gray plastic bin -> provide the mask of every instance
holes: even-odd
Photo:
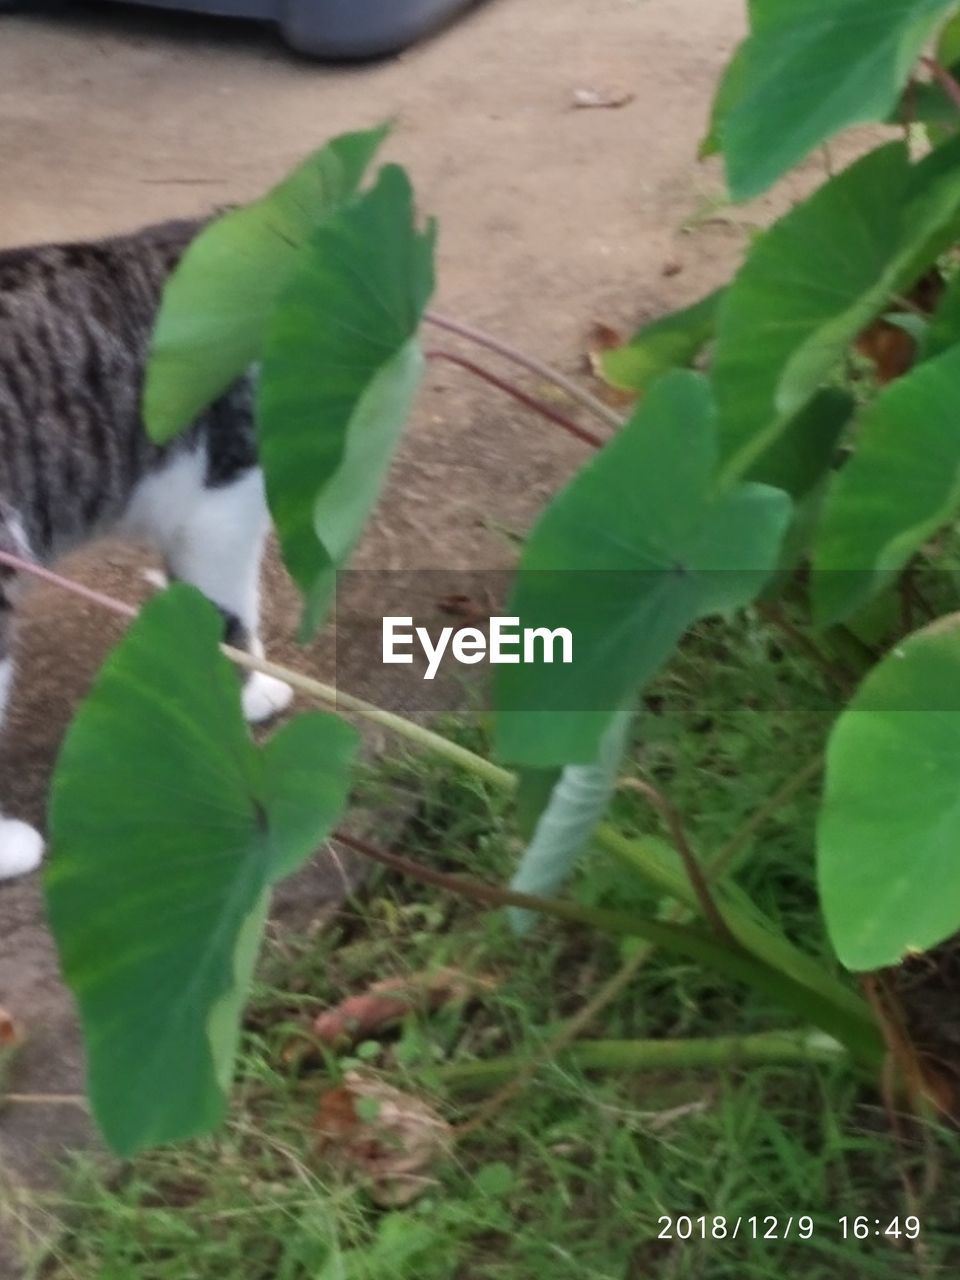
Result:
[[[226,16],[245,17],[272,21],[278,24],[287,42],[298,51],[314,56],[338,59],[368,58],[395,52],[436,28],[455,14],[471,5],[476,0],[120,0],[122,2]]]

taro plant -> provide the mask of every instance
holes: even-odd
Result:
[[[948,568],[960,502],[960,281],[952,251],[960,235],[960,4],[955,0],[751,0],[751,30],[721,80],[703,153],[721,153],[733,200],[752,198],[850,124],[886,124],[886,137],[758,236],[726,288],[649,326],[604,359],[607,379],[637,398],[625,421],[580,386],[554,375],[596,431],[551,404],[543,409],[595,450],[540,516],[522,551],[508,612],[528,626],[572,629],[576,660],[566,669],[535,662],[504,667],[493,683],[495,762],[318,681],[219,649],[214,613],[189,589],[174,586],[141,611],[74,719],[54,780],[47,899],[65,975],[77,995],[89,1052],[91,1097],[104,1134],[123,1153],[210,1129],[224,1113],[241,1011],[273,882],[297,866],[334,828],[345,806],[357,733],[334,714],[299,716],[257,748],[244,731],[227,659],[267,668],[361,720],[376,720],[516,797],[517,822],[528,842],[510,889],[446,875],[353,840],[364,853],[440,886],[513,908],[521,930],[543,912],[666,947],[774,995],[791,1027],[755,1037],[671,1046],[671,1063],[845,1055],[853,1070],[877,1073],[885,1052],[885,1029],[854,979],[804,953],[742,893],[730,871],[760,812],[712,859],[695,856],[668,795],[641,777],[629,780],[659,810],[670,839],[626,837],[604,814],[620,779],[643,690],[700,618],[754,607],[781,623],[822,661],[832,706],[816,861],[824,919],[839,961],[852,974],[874,974],[960,930],[960,617]],[[257,414],[267,486],[284,561],[303,595],[303,638],[321,626],[383,480],[422,372],[424,324],[475,340],[544,374],[540,364],[427,308],[433,284],[433,228],[417,229],[409,180],[392,164],[364,185],[382,130],[335,139],[259,202],[214,221],[195,242],[166,290],[145,391],[145,419],[155,439],[169,439],[252,361],[261,365]],[[584,908],[561,893],[573,864],[591,844],[674,905],[653,915]],[[821,759],[794,759],[785,724],[782,799],[821,771]],[[622,1044],[617,1062],[660,1062],[653,1045]],[[924,1064],[900,1062],[916,1086]]]

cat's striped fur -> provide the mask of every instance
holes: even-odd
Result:
[[[197,585],[224,612],[226,637],[233,643],[257,648],[258,574],[268,520],[256,458],[250,377],[240,380],[190,428],[165,447],[150,442],[141,423],[140,402],[149,341],[164,283],[203,221],[167,223],[98,242],[0,250],[0,549],[46,564],[85,541],[106,533],[128,534],[155,545],[172,575]],[[31,827],[0,812],[0,878],[33,869],[42,856],[42,838]],[[18,576],[0,565],[0,718],[12,678],[11,637]],[[243,689],[249,719],[262,719],[286,704],[290,690],[267,676],[255,676]]]

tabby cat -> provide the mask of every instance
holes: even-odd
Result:
[[[269,522],[256,454],[252,412],[252,375],[237,382],[181,436],[161,447],[150,441],[143,426],[140,404],[148,344],[164,283],[204,221],[166,223],[98,242],[0,250],[0,549],[44,565],[84,542],[109,532],[151,543],[162,555],[170,576],[197,586],[222,611],[226,641],[257,652],[259,569]],[[43,838],[32,826],[0,812],[0,880],[32,871],[43,858]],[[13,609],[21,583],[13,570],[0,564],[0,721],[14,674],[11,647]],[[241,691],[245,715],[250,722],[262,721],[288,705],[292,691],[282,682],[256,672]]]

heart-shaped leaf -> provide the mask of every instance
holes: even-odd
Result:
[[[270,321],[259,393],[260,443],[269,499],[286,565],[305,597],[304,634],[313,631],[332,597],[335,571],[347,559],[379,494],[421,376],[422,358],[415,334],[433,287],[434,226],[418,233],[414,223],[412,192],[403,169],[386,165],[374,187],[316,230],[302,254],[298,272],[279,300]]]
[[[865,411],[859,425],[859,446],[850,460],[834,477],[824,506],[814,552],[813,602],[816,617],[823,626],[849,615],[876,590],[960,507],[960,432],[956,429],[960,396],[960,349],[959,345],[922,364],[887,387]]]
[[[123,1154],[208,1131],[223,1118],[236,1049],[240,1012],[255,958],[272,883],[303,862],[328,834],[346,801],[357,734],[334,715],[309,714],[291,722],[258,751],[249,735],[241,713],[238,678],[218,649],[223,619],[196,590],[180,584],[148,603],[107,662],[69,730],[54,778],[50,816],[52,855],[45,879],[47,903],[64,975],[79,1004],[88,1059],[90,1096],[98,1123],[113,1148]]]
[[[868,970],[897,963],[909,954],[932,947],[960,928],[960,620],[955,615],[909,637],[870,673],[834,727],[828,748],[826,786],[818,830],[818,870],[821,900],[830,937],[841,961],[852,970]]]
[[[630,420],[552,502],[533,531],[523,555],[510,607],[523,628],[566,629],[572,634],[573,661],[564,667],[544,660],[499,666],[495,680],[496,744],[502,759],[536,768],[597,761],[600,742],[614,713],[660,668],[688,626],[699,617],[737,607],[753,599],[774,567],[792,504],[784,492],[751,482],[721,493],[714,486],[716,453],[711,403],[707,381],[695,373],[676,370],[656,382]]]
[[[268,194],[247,206],[228,212],[205,228],[190,245],[166,287],[154,331],[144,394],[144,418],[151,436],[162,443],[184,428],[260,356],[266,323],[274,303],[297,264],[298,254],[311,233],[355,195],[365,172],[387,131],[385,127],[340,136],[312,155]]]
[[[940,19],[955,6],[956,0],[750,0],[751,33],[734,64],[737,72],[722,82],[717,124],[732,194],[740,201],[759,194],[818,145],[840,130],[854,124],[885,120],[892,110],[916,60]]]
[[[890,296],[910,286],[960,229],[960,140],[943,145],[916,166],[910,166],[905,148],[897,142],[871,152],[786,215],[756,242],[720,305],[712,373],[719,417],[720,445],[726,475],[743,474],[837,366],[852,341],[886,305]]]

